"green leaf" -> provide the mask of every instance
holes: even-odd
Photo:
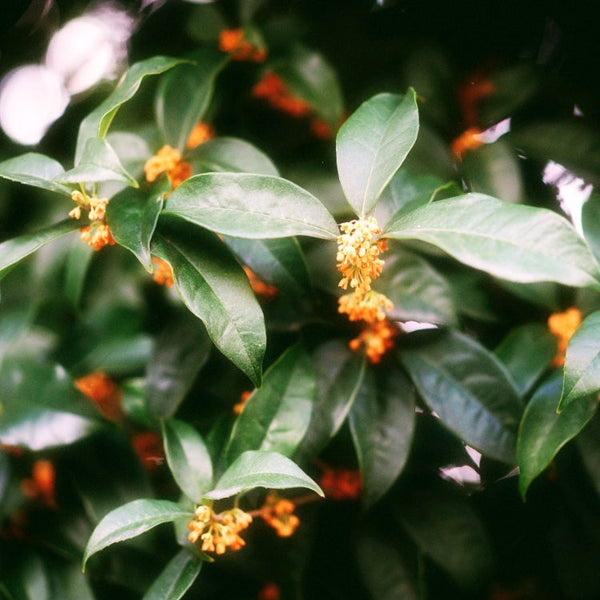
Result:
[[[172,558],[152,585],[144,595],[143,600],[178,600],[184,596],[186,592],[191,586],[199,574],[203,563],[202,559],[198,556],[183,548]]]
[[[258,487],[269,489],[307,488],[322,496],[324,495],[320,487],[309,477],[290,459],[276,452],[266,451],[246,451],[240,455],[221,477],[217,483],[215,489],[204,495],[206,499],[217,500],[234,496]]]
[[[404,374],[397,369],[393,368],[383,375],[383,381],[377,382],[367,374],[352,406],[349,413],[349,423],[362,474],[364,487],[363,500],[365,506],[369,507],[382,497],[390,488],[402,471],[406,462],[411,445],[415,423],[415,395],[414,390]]]
[[[429,243],[440,248],[456,259],[472,267],[511,281],[526,283],[541,281],[553,281],[571,286],[585,286],[600,287],[600,273],[597,263],[586,245],[566,219],[549,210],[506,203],[494,198],[479,194],[467,194],[460,197],[442,200],[391,220],[386,226],[383,235],[388,238],[404,240],[416,240]]]
[[[310,287],[310,277],[302,248],[295,237],[269,239],[263,240],[252,240],[225,236],[224,240],[240,260],[247,266],[264,282],[274,286],[281,291],[296,295],[305,294]]]
[[[74,219],[68,219],[44,228],[33,233],[25,234],[15,238],[0,243],[0,279],[6,275],[17,263],[39,249],[46,244],[67,234],[79,228],[80,224]]]
[[[364,216],[372,210],[383,191],[403,162],[416,140],[419,126],[418,113],[415,91],[411,89],[405,96],[390,94],[380,94],[363,103],[348,119],[340,129],[337,136],[337,165],[341,183],[349,203],[359,216]]]
[[[80,162],[87,140],[96,137],[104,138],[113,119],[121,106],[133,97],[139,88],[144,77],[161,73],[181,63],[182,59],[160,56],[156,56],[139,62],[131,66],[112,93],[93,111],[83,120],[80,126],[77,142],[75,164]]]
[[[179,294],[190,311],[203,321],[211,339],[220,351],[245,373],[258,387],[262,378],[262,364],[266,343],[266,335],[262,312],[245,274],[223,243],[214,236],[188,224],[183,226],[167,228],[163,234],[154,237],[153,253],[170,264]]]
[[[64,172],[63,167],[56,161],[47,156],[37,153],[31,152],[4,161],[0,163],[0,177],[13,181],[67,195],[71,196],[71,189],[57,183],[53,180]]]
[[[579,454],[595,490],[596,494],[600,494],[600,445],[597,443],[600,438],[600,413],[596,412],[594,416],[576,437],[575,442],[579,450]]]
[[[400,354],[401,360],[422,397],[448,428],[470,445],[485,455],[510,464],[515,462],[516,433],[522,410],[519,398],[507,372],[497,358],[474,340],[460,333],[450,330],[437,334],[433,340],[413,348],[405,347]]]
[[[183,64],[176,67],[162,78],[156,94],[155,111],[158,125],[163,135],[165,143],[181,151],[185,148],[186,142],[195,124],[202,119],[207,109],[213,94],[216,77],[228,62],[229,58],[217,50],[210,47],[203,47],[188,57],[194,64]]]
[[[211,343],[204,326],[191,316],[174,323],[168,323],[164,329],[156,338],[152,353],[147,365],[145,378],[148,409],[156,417],[168,417],[173,416],[192,385],[197,375],[210,356]]]
[[[338,228],[333,218],[324,206],[310,193],[289,181],[278,177],[243,173],[206,173],[190,178],[180,185],[166,200],[164,214],[172,214],[221,234],[247,238],[273,238],[303,235],[327,239],[337,238]]]
[[[82,565],[84,569],[89,558],[93,555],[112,544],[133,538],[155,527],[160,524],[186,518],[192,520],[193,512],[171,501],[148,499],[139,499],[128,503],[112,511],[103,518],[93,531],[84,552]]]
[[[365,374],[365,359],[363,355],[352,353],[348,348],[346,344],[338,340],[332,340],[318,348],[313,355],[313,365],[315,370],[317,385],[317,395],[310,423],[305,437],[294,456],[297,462],[304,463],[311,460],[321,452],[338,431],[345,420],[358,393]]]
[[[556,353],[556,339],[544,324],[538,323],[526,323],[511,330],[496,349],[495,354],[510,372],[513,381],[521,397],[525,397],[539,378],[548,368]]]
[[[65,294],[74,308],[79,308],[79,304],[83,290],[86,276],[95,252],[92,247],[85,243],[81,243],[81,239],[74,239],[70,247],[66,258],[64,284]]]
[[[187,158],[194,168],[194,173],[211,172],[243,172],[267,175],[278,176],[278,170],[267,155],[251,144],[241,139],[230,137],[217,137],[201,144],[196,148],[190,151]]]
[[[563,389],[557,411],[561,412],[571,403],[591,394],[597,394],[600,390],[600,310],[587,316],[569,341],[565,359]]]
[[[71,184],[105,182],[121,182],[137,188],[139,183],[124,169],[119,158],[105,138],[94,137],[87,140],[78,164],[74,168],[59,175],[54,179],[59,183]]]
[[[584,238],[598,261],[600,261],[600,194],[594,192],[583,205],[581,211],[582,230]]]
[[[519,480],[520,493],[524,498],[531,483],[550,463],[561,448],[570,440],[578,434],[585,425],[594,416],[598,403],[596,395],[588,395],[565,407],[561,413],[557,415],[556,406],[561,393],[562,377],[560,372],[556,372],[548,381],[538,389],[526,407],[520,427],[517,449],[518,462],[520,471]]]
[[[440,480],[433,479],[405,488],[403,493],[399,494],[393,508],[394,515],[410,534],[422,552],[438,564],[465,590],[474,590],[485,584],[492,573],[493,562],[492,547],[488,536],[483,524],[467,499],[448,483]]]
[[[390,245],[389,254],[384,255],[385,267],[381,276],[377,281],[377,290],[387,296],[394,304],[393,310],[389,313],[391,318],[404,321],[431,322],[452,325],[458,324],[458,320],[449,282],[438,272],[431,265],[427,260],[417,254],[403,249],[398,243]]]
[[[262,387],[254,392],[245,404],[233,427],[227,450],[227,460],[229,464],[246,450],[264,450],[277,452],[285,456],[291,456],[304,436],[309,424],[315,395],[315,378],[310,358],[301,346],[297,345],[289,348],[265,373]]]
[[[163,192],[159,189],[150,194],[141,190],[126,188],[111,198],[106,210],[106,219],[110,230],[116,242],[132,252],[149,272],[153,271],[150,243],[155,230],[163,203]]]
[[[174,419],[164,419],[162,427],[166,459],[175,480],[183,492],[196,504],[200,503],[204,493],[210,489],[212,484],[212,462],[201,436],[190,424]]]
[[[98,413],[89,400],[76,389],[73,381],[60,365],[39,363],[31,359],[5,357],[0,364],[0,381],[2,381],[2,395],[0,399],[0,443],[21,446],[35,451],[72,443],[91,434],[99,427],[101,420]]]

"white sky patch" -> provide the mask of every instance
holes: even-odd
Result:
[[[575,175],[563,166],[553,161],[549,161],[546,166],[543,173],[543,182],[557,188],[557,197],[564,212],[569,215],[576,230],[582,235],[581,212],[582,206],[592,193],[593,186]]]
[[[509,117],[495,124],[476,136],[478,140],[484,143],[488,144],[494,142],[502,136],[509,132],[511,127],[511,118]]]

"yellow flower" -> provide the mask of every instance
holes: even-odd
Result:
[[[213,138],[215,134],[214,128],[210,125],[199,121],[192,130],[186,142],[186,149],[192,149]]]
[[[98,221],[94,221],[89,225],[80,229],[81,240],[91,246],[96,252],[107,245],[113,245],[116,243],[108,227],[105,223]]]
[[[385,352],[394,346],[394,342],[393,338],[397,335],[398,331],[396,327],[386,319],[367,324],[358,336],[349,342],[349,346],[351,350],[356,351],[364,346],[366,355],[372,364],[378,364]]]
[[[181,160],[181,155],[179,151],[166,144],[156,154],[146,161],[144,168],[146,176],[146,180],[149,182],[154,182],[161,173],[167,173],[176,167]]]
[[[338,312],[341,314],[347,314],[350,321],[357,321],[362,320],[368,323],[384,320],[387,312],[393,309],[393,302],[383,294],[371,290],[362,296],[356,293],[347,294],[340,297],[338,301]]]
[[[554,313],[549,316],[548,321],[548,326],[552,334],[558,338],[557,353],[553,360],[553,366],[560,366],[564,365],[567,346],[571,338],[580,325],[582,320],[582,313],[575,307],[571,307],[561,313]]]
[[[214,552],[222,555],[227,549],[238,550],[245,545],[245,541],[239,536],[239,532],[247,528],[252,521],[252,516],[238,508],[234,508],[217,514],[210,506],[203,505],[196,508],[195,517],[187,526],[190,531],[188,538],[193,544],[201,540],[201,550],[205,552]]]
[[[264,505],[261,510],[261,515],[265,522],[275,530],[278,536],[283,537],[288,537],[292,535],[300,523],[299,519],[293,512],[295,508],[295,504],[289,500],[281,498],[274,492],[270,492],[267,497]]]
[[[166,287],[170,287],[174,285],[173,273],[169,263],[157,257],[152,257],[153,271],[153,280],[157,283]]]

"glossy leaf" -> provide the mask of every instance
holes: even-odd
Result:
[[[535,383],[548,368],[556,352],[556,339],[544,324],[532,322],[521,325],[511,330],[496,349],[495,354],[509,371],[513,381],[521,397],[525,396],[532,388]]]
[[[242,262],[246,265],[264,282],[275,287],[281,291],[296,295],[305,294],[310,287],[310,277],[302,248],[295,237],[260,240],[251,240],[226,236],[225,241]]]
[[[364,216],[372,210],[381,194],[403,162],[416,140],[419,126],[415,92],[411,88],[405,96],[386,94],[380,94],[363,103],[348,119],[340,129],[337,136],[337,165],[341,183],[349,203],[359,216]]]
[[[229,464],[246,450],[264,450],[277,452],[285,456],[291,456],[304,436],[309,425],[315,394],[315,378],[310,358],[302,346],[297,345],[289,348],[265,373],[262,387],[254,391],[245,404],[233,427],[227,450],[227,459]]]
[[[448,331],[435,336],[433,340],[413,348],[406,347],[400,352],[400,357],[421,396],[447,427],[471,446],[485,455],[510,464],[515,462],[516,433],[521,414],[521,405],[518,395],[506,370],[496,357],[470,337],[454,331]]]
[[[165,142],[171,146],[181,151],[185,148],[186,142],[195,124],[202,119],[207,109],[213,94],[215,81],[218,74],[227,63],[228,59],[221,52],[209,47],[203,47],[189,57],[194,62],[187,64],[181,64],[173,69],[163,77],[157,90],[155,105],[155,110],[157,121]]]
[[[153,269],[150,246],[151,239],[154,233],[163,202],[163,195],[160,189],[150,194],[143,191],[126,188],[111,198],[107,206],[106,215],[107,223],[116,242],[132,252],[150,273]]]
[[[204,327],[196,320],[190,317],[168,325],[156,338],[152,353],[147,364],[145,381],[148,410],[156,417],[169,417],[174,415],[178,407],[184,399],[199,372],[209,358],[211,349],[211,343]]]
[[[200,557],[185,549],[181,549],[169,562],[145,594],[142,600],[178,600],[183,597],[199,575],[203,562]]]
[[[172,214],[221,234],[247,238],[273,238],[303,235],[333,240],[338,234],[337,225],[325,207],[310,193],[291,182],[278,177],[243,173],[207,173],[190,178],[180,185],[166,200],[164,214]]]
[[[600,390],[600,311],[596,311],[586,317],[570,340],[567,349],[565,360],[563,389],[557,411],[562,411],[571,403],[592,394],[597,394]]]
[[[324,495],[320,487],[290,459],[276,452],[260,450],[262,451],[247,451],[241,454],[227,469],[216,484],[215,488],[203,496],[207,499],[217,500],[237,495],[258,487],[269,489],[278,489],[301,488],[308,489],[322,496]]]
[[[597,260],[600,261],[600,194],[596,193],[592,194],[583,205],[581,211],[581,219],[582,229],[584,237]]]
[[[13,181],[47,190],[71,196],[71,189],[63,185],[57,183],[53,180],[64,172],[62,165],[50,157],[34,152],[30,152],[4,161],[0,163],[0,177]]]
[[[201,436],[192,426],[185,422],[174,419],[165,419],[162,427],[166,459],[175,480],[183,492],[198,505],[201,501],[203,494],[212,487],[212,462]]]
[[[415,395],[414,390],[404,374],[396,369],[392,369],[383,376],[383,382],[377,382],[367,374],[349,412],[349,423],[362,474],[364,487],[363,498],[364,504],[369,507],[382,497],[390,488],[402,471],[408,457],[415,425]]]
[[[561,413],[557,415],[556,408],[561,393],[562,381],[561,373],[557,372],[538,389],[526,407],[519,431],[519,436],[517,449],[519,469],[519,488],[523,499],[533,480],[545,470],[558,452],[567,442],[577,435],[596,412],[598,403],[596,395],[588,395],[565,407]]]
[[[56,177],[54,181],[67,184],[106,182],[120,182],[138,188],[138,183],[123,167],[117,155],[106,139],[98,137],[94,137],[87,140],[78,164],[72,169]]]
[[[512,205],[482,194],[467,194],[460,197],[440,201],[392,219],[385,227],[384,236],[394,239],[423,241],[438,247],[456,259],[474,268],[486,271],[494,276],[517,282],[553,281],[567,285],[600,287],[600,271],[589,249],[567,220],[548,210],[520,205]]]
[[[211,339],[220,351],[245,373],[256,385],[260,385],[262,377],[262,363],[266,342],[266,336],[263,315],[245,274],[222,242],[215,237],[186,223],[184,227],[170,228],[162,235],[156,236],[152,252],[169,263],[172,269],[176,287],[182,299],[191,312],[203,321]]]
[[[4,277],[17,263],[37,250],[46,244],[67,234],[79,228],[80,224],[74,219],[68,219],[59,222],[32,233],[25,234],[15,238],[0,243],[0,278]]]
[[[191,520],[194,513],[171,501],[148,499],[140,499],[128,503],[108,513],[95,528],[87,544],[83,557],[83,569],[91,556],[113,544],[133,538],[163,523],[170,522],[186,518]]]
[[[0,366],[0,378],[2,385],[0,424],[0,440],[3,444],[21,446],[35,451],[71,443],[89,435],[97,429],[100,424],[99,415],[91,403],[75,387],[73,381],[60,365],[39,363],[32,359],[5,357]]]
[[[316,400],[307,433],[295,455],[295,460],[301,463],[312,460],[327,445],[343,424],[358,393],[365,374],[365,361],[364,356],[352,353],[342,341],[334,340],[324,344],[313,353],[313,361],[316,377],[317,387]]]
[[[201,144],[196,148],[188,153],[187,158],[193,166],[195,173],[212,172],[243,172],[275,176],[279,174],[276,167],[268,156],[251,144],[241,139],[230,137],[217,137]]]
[[[73,239],[74,243],[70,247],[66,258],[64,284],[65,290],[65,294],[74,308],[78,307],[83,290],[86,276],[94,254],[93,248],[87,244],[82,243],[80,239]]]
[[[138,90],[144,77],[161,73],[181,63],[182,59],[160,56],[156,56],[139,62],[131,66],[112,93],[93,111],[82,121],[79,130],[77,142],[75,164],[79,163],[83,154],[86,143],[88,139],[97,137],[104,138],[113,119],[121,106],[133,97]]]

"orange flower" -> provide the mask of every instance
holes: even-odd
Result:
[[[394,346],[394,342],[393,338],[398,334],[397,328],[386,319],[367,324],[358,336],[349,342],[350,350],[357,351],[364,345],[366,356],[372,364],[376,364],[380,362],[381,358],[386,352]]]
[[[272,71],[267,71],[261,80],[252,88],[252,96],[258,99],[264,100],[274,109],[298,118],[311,114],[312,110],[306,101],[300,98],[293,96],[284,82],[277,74]]]
[[[144,168],[146,176],[146,180],[151,183],[157,179],[157,177],[163,173],[167,173],[173,169],[181,160],[181,155],[179,151],[166,144],[156,154],[146,161]]]
[[[57,505],[55,495],[55,469],[52,463],[47,460],[36,460],[33,466],[31,479],[25,479],[21,481],[21,491],[27,498],[39,500],[45,507],[56,509]]]
[[[252,288],[255,294],[264,298],[269,299],[275,297],[278,293],[278,289],[275,287],[267,284],[257,277],[255,273],[252,270],[245,266],[242,267],[248,277]]]
[[[465,131],[451,142],[451,149],[453,154],[457,160],[461,159],[463,154],[467,151],[476,149],[484,144],[479,136],[482,133],[478,128],[472,127]]]
[[[173,273],[169,263],[157,257],[152,257],[153,271],[153,280],[160,285],[164,285],[166,287],[170,287],[174,285]]]
[[[210,125],[199,121],[192,130],[186,142],[186,148],[191,149],[195,148],[213,138],[215,134],[214,128]]]
[[[260,513],[265,522],[275,530],[278,536],[283,537],[288,537],[292,535],[300,523],[299,519],[293,512],[295,508],[295,504],[289,500],[281,498],[274,492],[269,492]]]
[[[84,226],[80,231],[81,240],[91,246],[96,252],[108,245],[113,245],[116,243],[110,231],[109,227],[104,222],[94,221],[88,226]]]
[[[187,162],[181,161],[171,169],[168,173],[172,188],[175,189],[182,183],[190,177],[191,177],[193,173],[191,165]]]
[[[75,380],[75,386],[85,395],[89,398],[103,416],[111,421],[118,422],[123,418],[121,403],[121,391],[107,374],[103,372],[97,371]]]
[[[386,317],[386,312],[393,309],[393,302],[383,294],[370,290],[362,297],[355,292],[341,296],[338,300],[338,312],[341,314],[347,314],[350,321],[357,321],[361,320],[367,323],[373,323],[377,321],[383,321]]]
[[[467,81],[459,87],[458,92],[459,103],[464,123],[469,127],[474,126],[478,121],[478,105],[481,100],[491,95],[495,92],[495,86],[493,82],[487,79],[481,74],[475,74]]]
[[[238,508],[235,508],[216,514],[210,506],[203,505],[197,507],[195,511],[195,518],[187,525],[190,531],[188,538],[193,544],[202,539],[201,550],[205,552],[215,552],[222,555],[228,548],[235,551],[240,549],[245,545],[245,541],[239,535],[240,531],[246,529],[252,521],[252,516]]]
[[[252,394],[254,392],[250,391],[245,391],[241,394],[240,399],[240,401],[236,404],[235,404],[233,408],[233,412],[238,415],[241,414],[242,411],[246,403]]]
[[[88,217],[91,222],[90,225],[81,228],[80,233],[82,241],[89,244],[96,252],[107,245],[113,245],[116,243],[105,221],[106,208],[108,203],[108,199],[101,199],[94,195],[90,197],[83,191],[74,190],[71,195],[74,202],[78,205],[69,212],[69,217],[79,220],[81,217],[82,210],[88,211]]]
[[[238,61],[264,62],[267,56],[265,48],[258,47],[249,40],[245,38],[245,33],[243,29],[240,28],[236,29],[224,30],[220,33],[219,40],[219,49],[230,54],[232,59]]]
[[[149,471],[153,471],[163,464],[165,459],[164,448],[160,435],[154,431],[146,431],[132,435],[130,440],[133,448],[145,469]]]
[[[281,596],[281,591],[278,585],[273,582],[266,582],[261,589],[258,594],[258,600],[280,600]]]
[[[356,470],[335,469],[328,466],[324,465],[319,484],[327,497],[337,500],[353,499],[354,500],[360,498],[362,494],[362,479],[360,471]]]
[[[571,307],[561,313],[554,313],[549,316],[548,321],[548,326],[552,334],[558,338],[557,353],[553,360],[553,365],[558,367],[564,365],[567,346],[571,338],[580,325],[582,320],[582,313],[575,307]]]
[[[331,126],[321,119],[316,117],[311,120],[310,127],[310,131],[312,135],[318,139],[325,140],[329,140],[334,136],[334,132]]]

